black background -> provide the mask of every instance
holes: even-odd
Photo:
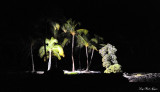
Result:
[[[159,7],[160,2],[158,0],[144,1],[137,0],[132,1],[124,0],[116,0],[112,1],[100,0],[90,0],[80,1],[82,0],[68,1],[63,0],[57,1],[24,1],[19,1],[15,0],[10,2],[4,1],[6,2],[1,2],[0,9],[0,23],[1,21],[0,32],[0,64],[1,70],[6,71],[15,71],[31,69],[31,60],[27,53],[29,53],[26,49],[30,46],[28,43],[28,39],[31,35],[35,36],[36,32],[43,32],[44,29],[36,29],[37,26],[44,26],[46,22],[42,22],[47,18],[54,18],[61,21],[71,18],[77,21],[81,22],[83,28],[90,30],[90,33],[94,34],[94,33],[104,37],[106,43],[110,43],[115,46],[118,50],[116,54],[118,58],[118,62],[122,65],[123,70],[129,72],[158,72],[159,64],[159,53],[160,49],[159,38],[159,15],[160,5]],[[96,65],[94,69],[103,69],[101,66],[101,56],[96,56],[93,61],[95,66]],[[36,58],[35,62],[39,62],[39,60],[35,48],[35,56]],[[39,68],[43,67],[41,63],[37,63]],[[69,62],[69,60],[65,62]],[[37,30],[42,30],[38,31]]]

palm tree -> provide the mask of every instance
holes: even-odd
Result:
[[[76,43],[77,41],[77,46],[79,49],[79,68],[81,71],[81,63],[80,59],[81,51],[82,47],[84,46],[83,41],[79,36],[77,36],[77,39]],[[78,29],[77,32],[78,35],[83,36],[81,35],[86,36],[88,34],[88,30],[86,29]]]
[[[81,45],[82,43],[85,47],[86,51],[87,63],[87,67],[85,71],[88,71],[89,66],[88,68],[89,65],[88,60],[88,51],[89,41],[88,41],[86,36],[84,36],[78,35],[77,38],[81,40]]]
[[[74,41],[76,33],[76,29],[75,31],[76,26],[80,24],[81,23],[74,23],[76,22],[71,20],[73,19],[69,19],[62,27],[63,32],[66,33],[70,33],[72,36],[72,56],[71,54],[72,60],[72,72],[76,71],[75,70],[74,59],[73,55],[74,45]]]
[[[79,68],[77,68],[81,70],[81,63],[80,59],[81,55],[81,50],[84,45],[82,44],[81,44],[80,40],[81,42],[80,38],[79,40],[77,36],[77,39],[76,43],[77,41],[77,46],[79,49],[79,57],[78,55],[79,61]]]
[[[98,51],[96,45],[95,47],[94,43],[97,44],[98,44],[98,40],[96,38],[92,38],[90,44],[89,48],[93,51],[91,52],[92,54],[91,53],[90,63],[88,67],[88,71],[89,70],[92,60],[94,53],[95,50]]]
[[[36,72],[35,69],[34,56],[33,52],[38,45],[41,40],[42,39],[37,36],[39,34],[37,33],[33,32],[35,33],[31,33],[28,38],[30,40],[28,40],[30,44],[31,45],[27,47],[29,47],[28,51],[29,49],[30,53],[31,54],[29,54],[31,58],[32,69],[32,73]]]
[[[89,67],[90,69],[90,65],[91,65],[94,53],[94,51],[98,51],[98,49],[97,48],[99,43],[103,43],[103,38],[97,35],[93,35],[96,37],[94,39],[93,37],[90,41],[90,43],[89,48],[93,51],[91,52],[92,54],[91,55]]]
[[[31,53],[32,65],[32,72],[35,72],[35,68],[33,56],[33,46],[35,42],[36,41],[32,41],[31,44]]]
[[[54,36],[55,39],[58,39],[58,32],[60,28],[60,24],[56,22],[51,22],[52,28],[52,32]]]
[[[52,55],[55,56],[60,60],[61,60],[61,56],[64,57],[64,52],[62,47],[60,47],[62,46],[57,44],[58,42],[58,40],[52,37],[50,38],[52,39],[46,39],[45,42],[47,44],[46,47],[47,54],[47,58],[49,58],[48,65],[47,71],[48,69],[48,72],[51,68],[51,57]],[[44,46],[41,46],[39,50],[40,57],[42,58],[45,54],[45,50]]]

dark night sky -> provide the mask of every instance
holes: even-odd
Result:
[[[1,24],[0,28],[1,46],[0,50],[1,54],[1,66],[6,65],[4,66],[17,67],[20,65],[23,65],[22,58],[16,59],[22,52],[19,52],[24,45],[27,38],[30,34],[34,33],[34,27],[40,23],[38,22],[45,18],[53,18],[61,20],[65,18],[72,18],[82,23],[82,27],[89,29],[91,33],[94,33],[104,37],[106,43],[110,43],[114,45],[118,50],[117,54],[119,63],[120,63],[125,67],[139,67],[144,66],[142,67],[153,69],[159,67],[159,60],[158,56],[160,50],[159,37],[158,30],[159,32],[159,22],[160,20],[159,15],[160,5],[159,7],[160,2],[157,0],[145,1],[145,2],[137,0],[138,1],[118,0],[113,1],[103,0],[88,0],[83,1],[79,0],[71,1],[59,0],[54,1],[49,1],[41,2],[43,1],[35,2],[22,2],[15,0],[11,2],[2,2],[0,6],[0,12],[1,12],[0,16]],[[17,43],[21,43],[20,47]],[[21,55],[20,57],[26,57]],[[10,61],[15,61],[13,62]]]

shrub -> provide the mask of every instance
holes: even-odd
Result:
[[[122,72],[121,67],[120,63],[119,65],[117,59],[117,58],[115,54],[115,53],[117,50],[115,47],[110,44],[108,44],[106,45],[99,50],[100,55],[101,53],[102,59],[102,63],[103,61],[102,66],[106,68],[107,69],[103,72],[106,73],[113,73],[111,72],[115,73]]]

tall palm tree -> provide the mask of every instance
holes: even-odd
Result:
[[[81,71],[81,63],[80,59],[81,51],[82,47],[84,46],[83,41],[79,36],[77,36],[77,40],[76,43],[77,41],[77,46],[79,49],[79,68]],[[84,36],[86,36],[88,34],[88,30],[86,29],[78,29],[77,31],[77,35]]]
[[[76,26],[80,24],[81,23],[77,23],[74,21],[71,20],[73,19],[71,19],[67,20],[67,21],[62,27],[62,31],[63,29],[64,33],[70,33],[72,36],[72,55],[71,53],[72,61],[72,72],[76,71],[75,70],[74,59],[73,55],[74,45],[74,41],[76,33],[76,29],[75,31]]]
[[[91,55],[90,62],[88,67],[88,71],[89,70],[92,60],[94,53],[95,50],[98,51],[96,46],[93,44],[98,44],[98,40],[96,38],[92,38],[90,41],[90,44],[89,49],[93,50],[91,52],[92,54]]]
[[[86,51],[87,62],[87,66],[85,72],[86,70],[87,72],[89,68],[88,65],[89,67],[88,56],[88,51],[89,41],[88,41],[86,36],[84,36],[78,35],[77,38],[81,40],[81,45],[82,43],[85,47]]]
[[[58,39],[59,35],[60,24],[56,22],[51,22],[51,30],[53,34],[53,37],[56,39]],[[56,58],[55,61],[55,65],[57,69],[58,65],[57,63],[58,63]]]
[[[28,40],[30,44],[31,45],[27,47],[30,47],[27,49],[31,52],[29,54],[31,58],[32,69],[32,73],[36,72],[35,67],[34,58],[34,54],[33,53],[35,49],[35,47],[36,49],[38,45],[41,39],[41,37],[40,39],[37,35],[39,34],[34,32],[30,34],[29,33]],[[27,43],[26,40],[25,42]]]
[[[89,49],[93,50],[91,52],[92,54],[91,55],[89,67],[90,69],[90,65],[91,65],[94,53],[94,51],[98,51],[97,47],[99,47],[99,43],[103,43],[103,38],[99,36],[94,34],[95,38],[92,38],[90,41]]]
[[[57,44],[58,42],[58,40],[52,37],[50,38],[52,39],[46,39],[45,42],[47,44],[46,47],[47,54],[47,58],[49,58],[48,65],[47,71],[48,69],[48,72],[51,68],[51,57],[52,55],[55,56],[60,60],[61,60],[61,56],[64,57],[64,52],[62,47],[60,47],[62,46]],[[45,54],[45,50],[44,46],[41,46],[39,50],[40,57],[42,58]]]
[[[78,55],[79,61],[79,68],[77,68],[81,70],[81,59],[80,61],[81,54],[81,50],[84,45],[82,43],[81,45],[81,41],[80,38],[79,40],[77,36],[77,40],[76,43],[77,41],[77,46],[79,49],[79,57]]]
[[[35,42],[35,41],[32,40],[31,45],[30,49],[31,47],[31,53],[32,65],[32,72],[35,72],[35,68],[33,55],[33,46]]]

